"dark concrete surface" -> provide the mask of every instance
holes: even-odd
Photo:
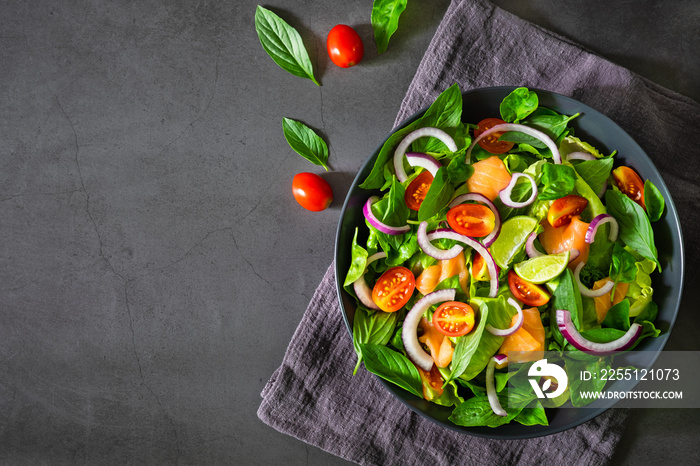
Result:
[[[0,464],[347,464],[342,460],[273,430],[256,418],[261,389],[278,364],[311,296],[332,258],[335,232],[342,200],[358,168],[391,128],[404,93],[449,1],[411,0],[386,54],[377,55],[369,22],[371,1],[296,0],[266,4],[300,30],[323,86],[286,74],[263,52],[252,24],[256,1],[75,1],[65,2],[1,0],[0,11]],[[660,84],[698,100],[700,6],[697,1],[510,1],[494,2],[520,16],[551,29]],[[615,461],[620,464],[697,464],[698,410],[635,411]],[[325,174],[337,198],[329,210],[314,214],[301,209],[291,196],[291,177],[300,171],[322,172],[290,150],[282,134],[282,117],[298,119],[317,129],[329,141],[331,173]],[[337,22],[355,26],[367,46],[363,64],[347,70],[331,65],[325,51],[325,35]],[[689,289],[669,349],[698,350],[697,277]]]

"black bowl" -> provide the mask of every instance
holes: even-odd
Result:
[[[655,324],[662,331],[661,336],[644,340],[635,350],[652,352],[658,355],[666,343],[678,312],[682,294],[684,267],[684,254],[679,218],[670,194],[658,171],[639,145],[615,123],[603,114],[572,98],[543,90],[532,89],[538,94],[540,105],[553,109],[563,114],[571,115],[581,113],[572,123],[576,135],[605,154],[618,150],[616,157],[620,163],[632,167],[645,179],[651,180],[664,196],[667,210],[661,220],[653,224],[656,245],[663,272],[653,274],[654,301],[659,305],[659,311]],[[564,408],[547,410],[549,426],[525,426],[515,423],[504,425],[497,428],[457,426],[448,420],[453,408],[439,406],[421,399],[398,387],[379,379],[391,393],[418,414],[448,428],[476,436],[505,439],[529,438],[548,435],[574,427],[595,417],[614,405],[614,400],[599,405],[595,408]],[[368,159],[355,178],[346,198],[341,214],[336,237],[335,260],[336,286],[345,323],[351,336],[356,302],[343,289],[343,282],[350,265],[350,248],[356,226],[364,225],[362,207],[368,197],[376,193],[358,187],[370,173],[383,142]],[[463,93],[463,121],[475,123],[485,118],[500,115],[499,104],[515,87],[495,87],[473,90]],[[422,116],[425,108],[402,123],[400,129]]]

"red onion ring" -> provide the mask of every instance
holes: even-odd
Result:
[[[463,252],[463,247],[459,245],[455,245],[446,250],[440,249],[432,245],[430,240],[428,239],[427,226],[427,222],[420,222],[417,232],[417,242],[420,248],[429,256],[439,260],[447,260],[452,259]],[[440,232],[444,230],[436,230],[430,233]]]
[[[436,231],[428,234],[427,236],[430,241],[437,239],[451,239],[465,244],[473,249],[477,252],[484,258],[490,277],[490,288],[489,297],[496,297],[498,290],[498,281],[499,269],[490,253],[486,247],[474,239],[450,230],[445,231]]]
[[[584,296],[593,298],[602,296],[611,291],[614,286],[614,281],[609,281],[602,287],[598,289],[594,290],[589,289],[581,282],[580,277],[580,272],[585,264],[584,262],[580,262],[575,269],[574,273],[574,277],[580,292]]]
[[[437,128],[429,127],[423,127],[425,128],[420,128],[408,134],[399,144],[394,154],[394,166],[396,175],[399,182],[404,182],[408,178],[403,166],[403,156],[410,145],[416,140],[422,137],[435,137],[445,144],[449,151],[456,152],[458,149],[452,137],[444,131]]]
[[[544,133],[536,129],[524,125],[512,123],[506,123],[504,124],[496,125],[480,134],[471,144],[467,151],[465,159],[466,163],[470,163],[471,152],[474,146],[482,139],[494,133],[512,131],[521,132],[537,139],[544,143],[551,151],[554,163],[561,164],[561,157],[558,148],[551,138]]]
[[[420,167],[424,168],[430,172],[433,177],[435,177],[437,172],[441,165],[436,159],[429,155],[424,153],[410,152],[405,154],[410,166],[416,167]]]
[[[566,155],[565,159],[568,161],[575,160],[583,160],[587,161],[592,160],[596,160],[596,157],[588,152],[576,151],[577,152],[572,152]]]
[[[496,392],[494,371],[496,363],[498,363],[496,355],[490,359],[486,369],[486,387],[487,397],[492,410],[496,415],[506,417],[507,413],[501,405]]]
[[[538,192],[536,183],[533,177],[530,175],[517,172],[512,174],[510,182],[504,189],[499,192],[499,197],[505,206],[512,208],[521,208],[530,205],[535,199]],[[522,202],[516,202],[511,199],[512,191],[519,177],[525,177],[530,182],[532,189],[531,196],[526,200]]]
[[[508,298],[508,303],[516,309],[518,317],[514,325],[509,328],[505,329],[498,329],[489,324],[486,325],[486,330],[492,334],[496,336],[506,337],[511,335],[518,331],[522,327],[524,320],[524,315],[521,306],[512,298]]]
[[[406,315],[402,329],[402,340],[408,357],[417,365],[425,371],[430,371],[434,361],[431,355],[424,351],[419,342],[417,335],[417,330],[420,320],[423,315],[432,305],[443,302],[454,300],[456,293],[456,288],[439,290],[429,293],[417,301]]]
[[[478,193],[468,193],[456,197],[449,203],[448,208],[450,209],[466,201],[473,201],[481,203],[485,205],[494,213],[495,219],[494,229],[490,234],[482,238],[481,242],[485,247],[489,247],[497,238],[500,233],[502,224],[499,212],[495,205],[492,201],[482,194]]]
[[[597,231],[600,226],[606,223],[610,223],[610,230],[608,238],[612,242],[616,241],[618,235],[619,227],[617,220],[609,214],[603,213],[595,217],[591,222],[588,229],[585,234],[585,242],[589,244],[593,243]]]
[[[538,250],[534,245],[534,241],[537,236],[537,232],[533,231],[528,237],[526,243],[525,249],[528,256],[530,258],[538,257],[543,255],[545,255]]]
[[[372,298],[372,291],[366,283],[364,276],[369,265],[375,261],[381,259],[386,258],[387,254],[384,252],[378,252],[369,257],[366,262],[365,271],[353,284],[354,291],[361,303],[369,309],[376,310],[381,310],[374,302]]]
[[[380,232],[390,235],[400,235],[410,231],[410,225],[405,225],[401,227],[392,227],[378,220],[372,211],[371,207],[373,203],[380,199],[376,196],[371,196],[364,205],[363,210],[363,215],[370,224]]]
[[[639,324],[633,323],[628,331],[623,336],[616,340],[606,343],[598,343],[585,339],[578,331],[572,322],[569,310],[556,310],[556,319],[559,330],[566,340],[573,346],[581,351],[594,355],[601,356],[607,355],[619,351],[624,351],[630,348],[638,339],[642,335],[643,327]]]

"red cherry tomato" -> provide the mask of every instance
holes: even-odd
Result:
[[[514,146],[514,142],[503,141],[499,141],[500,136],[504,133],[498,132],[490,135],[480,140],[478,143],[482,148],[491,153],[496,154],[502,154],[508,152]],[[475,138],[487,130],[497,125],[507,123],[499,118],[486,118],[478,123],[477,127],[474,131]]]
[[[472,307],[464,303],[456,301],[449,301],[441,304],[434,312],[432,322],[436,329],[443,334],[450,337],[454,337],[466,335],[473,329],[475,321],[475,315]]]
[[[418,211],[433,181],[433,176],[427,170],[420,173],[409,185],[405,192],[405,201],[408,207],[414,211]]]
[[[339,24],[332,28],[327,37],[327,51],[332,62],[338,66],[344,68],[348,68],[359,63],[363,57],[364,51],[363,43],[357,32],[350,26]]]
[[[643,208],[645,208],[644,197],[644,183],[638,174],[631,168],[625,166],[621,166],[612,171],[613,178],[615,183],[620,190]]]
[[[554,201],[548,211],[547,218],[552,227],[557,228],[567,225],[571,222],[572,217],[579,214],[585,209],[589,202],[583,197],[576,195],[568,195]]]
[[[415,278],[411,271],[404,267],[398,266],[389,269],[379,278],[373,288],[372,295],[373,301],[378,305],[380,309],[386,312],[394,312],[399,310],[408,302],[412,295],[415,288]]]
[[[301,206],[310,211],[321,211],[327,208],[331,203],[333,199],[332,189],[326,180],[314,173],[303,172],[294,176],[292,186],[294,197]]]
[[[475,252],[472,265],[472,276],[474,280],[479,281],[490,281],[490,274],[488,268],[484,259],[480,254]]]
[[[508,273],[508,283],[510,290],[514,297],[522,302],[526,305],[535,307],[544,305],[550,300],[550,295],[541,286],[529,282],[521,278],[512,269]]]
[[[491,233],[495,226],[495,214],[487,207],[480,204],[459,204],[448,211],[447,216],[448,223],[452,229],[461,234],[471,237],[482,237]]]
[[[417,366],[415,367],[417,368],[421,378],[423,389],[423,395],[426,400],[430,400],[443,394],[443,390],[442,388],[444,381],[436,365],[434,363],[429,372],[428,372]]]

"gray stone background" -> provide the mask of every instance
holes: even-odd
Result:
[[[4,464],[214,464],[347,464],[342,460],[273,430],[256,418],[260,390],[277,366],[315,288],[333,256],[335,230],[343,199],[357,170],[391,129],[400,102],[449,1],[411,0],[385,55],[377,56],[370,24],[371,1],[296,0],[266,4],[301,32],[323,87],[285,73],[263,52],[254,29],[255,1],[34,1],[0,0],[0,461]],[[561,34],[666,87],[699,100],[700,4],[696,1],[502,0],[493,2],[515,14]],[[616,464],[697,463],[698,410],[635,411],[615,460]],[[325,212],[311,214],[297,205],[291,194],[292,175],[303,171],[322,172],[292,151],[282,136],[282,117],[296,118],[317,129],[329,143],[331,172],[324,175],[334,189],[336,202]],[[366,51],[362,64],[350,69],[335,68],[325,53],[325,34],[337,23],[353,25],[364,39]],[[697,351],[697,273],[686,294],[679,321],[666,348]]]

